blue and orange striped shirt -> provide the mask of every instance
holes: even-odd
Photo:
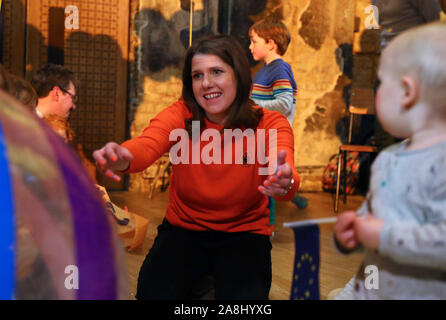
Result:
[[[297,87],[292,70],[289,64],[281,59],[277,59],[265,65],[254,75],[251,98],[258,105],[270,110],[279,112],[285,115],[291,126],[294,118],[297,91]]]

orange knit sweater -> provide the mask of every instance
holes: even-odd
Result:
[[[258,188],[268,176],[259,174],[259,168],[264,167],[256,161],[252,164],[236,164],[235,142],[232,142],[232,164],[224,164],[224,135],[222,132],[220,141],[198,141],[202,154],[209,154],[211,147],[210,143],[221,143],[221,164],[203,164],[203,157],[199,158],[199,164],[192,164],[192,150],[197,150],[197,145],[193,146],[192,139],[185,140],[189,148],[189,163],[173,164],[169,190],[170,202],[167,209],[166,218],[172,225],[178,226],[186,229],[199,231],[210,230],[229,232],[250,232],[265,235],[271,235],[273,229],[269,224],[269,211],[267,207],[268,201],[267,197],[259,192]],[[133,154],[134,158],[126,172],[140,172],[149,166],[179,141],[169,141],[169,136],[173,129],[185,129],[185,119],[191,118],[191,114],[181,99],[165,109],[155,117],[141,135],[122,144]],[[287,161],[293,169],[293,176],[295,183],[286,196],[275,198],[280,201],[290,200],[297,190],[299,185],[299,176],[294,167],[294,149],[293,132],[285,116],[280,113],[263,109],[264,115],[256,129],[265,129],[267,142],[269,137],[267,129],[277,129],[277,151],[285,150],[287,154]],[[216,129],[219,133],[224,127],[206,120],[206,129]],[[244,155],[248,154],[246,140],[243,145]]]

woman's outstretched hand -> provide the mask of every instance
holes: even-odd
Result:
[[[121,179],[114,171],[121,171],[126,170],[129,166],[130,162],[133,160],[133,156],[128,149],[125,148],[114,142],[108,142],[104,147],[93,152],[93,157],[96,163],[96,166],[108,177],[116,181],[120,181]]]
[[[286,161],[286,151],[282,150],[278,153],[277,160],[277,168],[274,174],[268,177],[258,189],[260,192],[268,196],[274,197],[281,196],[285,196],[292,187],[292,170],[290,165]]]

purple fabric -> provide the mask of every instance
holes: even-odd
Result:
[[[77,262],[79,273],[79,288],[77,292],[77,299],[85,300],[96,299],[112,300],[117,298],[117,267],[115,260],[113,235],[108,217],[99,194],[75,152],[68,147],[62,139],[53,132],[45,123],[43,129],[56,155],[62,173],[66,183],[66,187],[72,210]]]

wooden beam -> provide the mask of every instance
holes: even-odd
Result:
[[[14,74],[22,77],[24,76],[25,64],[24,60],[25,54],[25,37],[26,15],[26,0],[6,0],[0,2],[0,4],[4,20],[3,21],[3,50],[2,54],[3,60],[3,64],[8,71]]]

